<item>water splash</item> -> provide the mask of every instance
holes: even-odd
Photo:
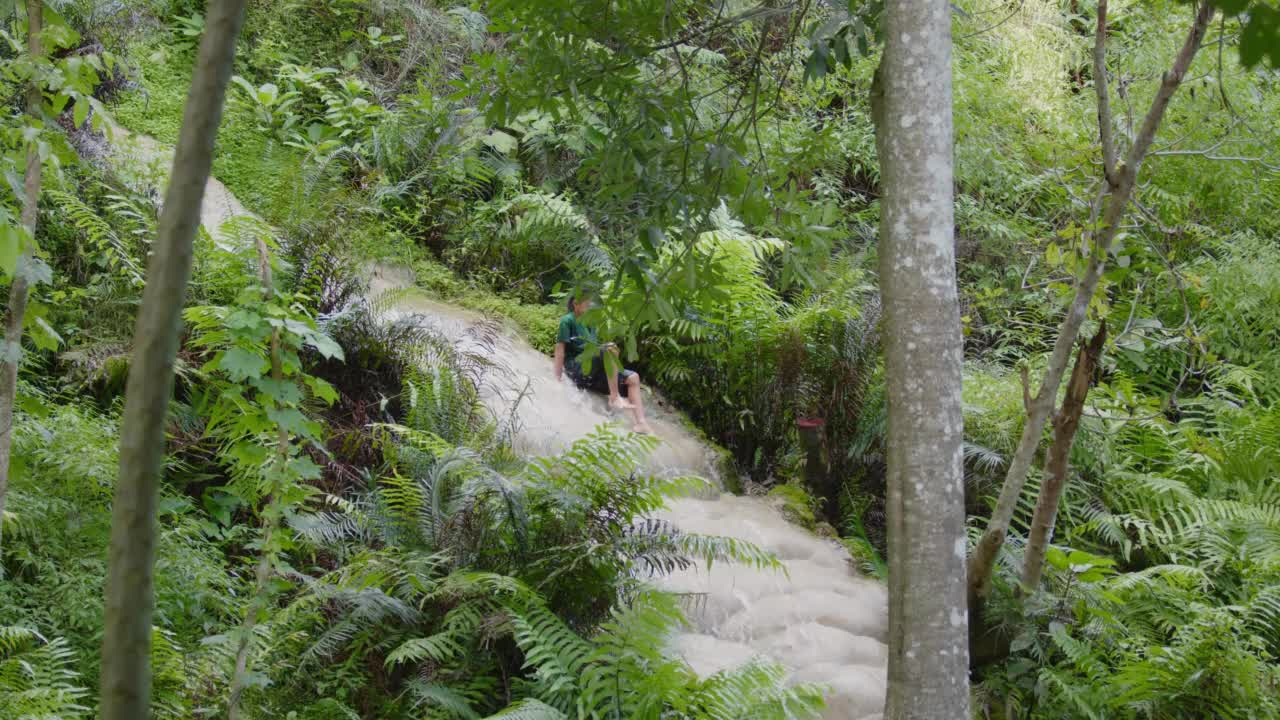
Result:
[[[768,500],[714,492],[708,497],[676,499],[659,517],[687,532],[739,538],[776,554],[787,566],[787,574],[732,564],[717,564],[710,569],[698,566],[659,579],[660,588],[697,597],[689,612],[694,628],[671,639],[673,649],[701,676],[732,668],[763,655],[788,667],[793,682],[817,682],[830,686],[824,718],[846,720],[879,719],[886,688],[886,592],[882,584],[854,575],[845,550],[786,521]],[[488,352],[504,370],[501,380],[485,384],[481,397],[496,415],[509,414],[515,405],[515,450],[525,454],[555,453],[603,423],[626,420],[611,414],[603,397],[581,391],[567,381],[556,381],[550,360],[513,333],[502,333],[496,345],[479,347],[468,329],[485,320],[479,315],[402,290],[411,286],[411,276],[403,270],[378,266],[371,275],[371,296],[398,290],[388,312],[393,317],[415,316],[438,327],[469,351]],[[650,421],[662,443],[647,462],[647,470],[658,473],[697,474],[718,481],[716,453],[704,445],[658,397],[647,403]]]

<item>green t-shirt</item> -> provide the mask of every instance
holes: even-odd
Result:
[[[560,319],[557,342],[566,344],[565,362],[567,366],[575,370],[580,368],[579,356],[585,351],[588,343],[594,344],[598,342],[598,337],[595,329],[582,324],[571,311]]]

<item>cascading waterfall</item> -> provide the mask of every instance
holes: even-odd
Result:
[[[661,517],[686,532],[735,537],[773,553],[786,564],[786,574],[730,564],[691,568],[659,579],[663,589],[700,596],[689,612],[693,628],[672,638],[670,648],[704,676],[764,656],[787,666],[794,682],[817,682],[830,686],[825,717],[831,720],[879,720],[886,687],[886,589],[877,582],[857,577],[843,548],[788,523],[766,499],[715,493],[708,497],[676,499]],[[550,360],[513,334],[505,334],[493,351],[495,361],[506,370],[498,383],[485,386],[484,401],[500,416],[516,406],[515,450],[528,455],[554,453],[601,424],[614,421],[603,399],[555,381]],[[650,472],[698,474],[717,482],[715,454],[659,403],[649,403],[651,424],[663,442],[647,463]],[[468,328],[483,320],[475,314],[407,292],[392,295],[391,315],[414,315],[441,327],[460,343],[468,343]],[[220,182],[211,178],[205,192],[201,222],[212,236],[227,219],[252,215]],[[165,150],[150,137],[112,137],[118,151],[116,162],[134,166],[165,157]],[[371,295],[412,286],[409,274],[390,268],[377,268],[371,278]]]
[[[786,665],[794,682],[818,682],[831,687],[825,719],[866,720],[879,719],[885,693],[887,592],[882,584],[856,575],[843,548],[791,524],[766,499],[717,493],[710,497],[674,499],[661,517],[685,532],[735,537],[773,553],[786,565],[786,573],[731,564],[691,568],[658,579],[660,588],[698,596],[689,613],[693,628],[672,638],[672,647],[697,673],[706,675],[742,664],[760,655]],[[555,380],[550,359],[513,334],[502,334],[496,346],[466,348],[489,353],[504,372],[482,389],[482,399],[498,416],[515,411],[515,450],[526,455],[554,453],[604,423],[616,422],[603,398]],[[715,455],[660,403],[649,402],[650,422],[662,442],[645,469],[657,473],[697,474],[718,482]],[[418,316],[465,346],[473,336],[467,329],[484,319],[465,310],[435,302],[409,290],[392,295],[391,317]],[[370,295],[410,288],[411,276],[394,268],[380,267],[372,274]]]

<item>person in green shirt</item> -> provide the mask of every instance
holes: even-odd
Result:
[[[634,371],[620,367],[618,348],[613,343],[599,344],[596,330],[582,323],[580,318],[591,308],[592,302],[589,297],[571,294],[567,303],[568,312],[560,320],[554,356],[554,370],[557,381],[561,381],[566,371],[575,384],[580,388],[608,394],[611,410],[630,410],[634,418],[634,431],[641,433],[652,433],[645,416],[639,375]],[[589,371],[583,368],[584,354],[597,347],[603,352],[588,361]],[[607,371],[606,365],[613,369]]]

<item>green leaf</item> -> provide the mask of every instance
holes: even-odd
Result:
[[[17,228],[9,223],[0,227],[0,269],[6,277],[10,277],[14,275],[21,250],[21,237]]]
[[[20,264],[17,273],[25,278],[30,286],[52,284],[52,269],[48,264],[38,257],[32,257],[28,254],[26,260]],[[25,231],[21,231],[20,237],[25,245],[30,236]]]
[[[1277,46],[1280,42],[1280,14],[1265,7],[1257,7],[1250,15],[1241,32],[1239,50],[1241,61],[1246,67],[1252,67],[1260,63],[1264,57],[1270,55],[1274,66],[1280,50]]]
[[[32,325],[32,329],[31,336],[32,340],[39,349],[47,351],[55,351],[64,342],[62,338],[52,326],[42,317],[36,316]]]
[[[293,382],[289,380],[278,380],[270,378],[263,378],[256,381],[255,385],[265,394],[271,397],[278,403],[285,405],[294,405],[301,402],[303,396],[300,388]]]
[[[240,347],[234,347],[223,353],[218,363],[218,367],[225,372],[232,381],[238,382],[248,379],[262,377],[263,372],[266,362],[262,356],[256,353]]]
[[[837,61],[842,65],[846,67],[851,67],[852,62],[850,54],[848,50],[848,43],[843,30],[842,32],[832,39],[832,47]]]
[[[1064,570],[1068,568],[1070,564],[1066,555],[1062,550],[1056,547],[1050,547],[1046,553],[1046,561],[1054,568],[1060,570]]]
[[[509,155],[517,149],[518,145],[518,140],[514,137],[504,132],[495,130],[483,138],[482,142],[501,154]]]
[[[345,360],[343,348],[335,341],[326,334],[319,332],[313,332],[306,342],[327,359]]]
[[[297,436],[311,438],[315,436],[318,428],[317,424],[308,420],[302,412],[295,408],[273,408],[266,411],[267,417],[274,423],[285,431]]]
[[[1014,638],[1010,645],[1009,649],[1010,653],[1016,653],[1028,649],[1034,644],[1035,638],[1034,633],[1024,631]]]
[[[257,100],[261,105],[269,107],[275,105],[279,95],[278,87],[272,83],[265,83],[256,90],[255,95]]]
[[[306,381],[315,397],[323,401],[327,404],[331,404],[337,401],[338,395],[336,391],[331,384],[322,379],[313,377],[307,377]]]
[[[1219,8],[1226,16],[1230,17],[1242,13],[1248,7],[1250,0],[1214,0],[1212,4]]]
[[[226,327],[230,329],[259,329],[263,327],[263,319],[258,313],[242,308],[234,311],[226,318],[225,323]]]
[[[78,128],[82,127],[88,117],[90,105],[85,99],[77,99],[73,107],[73,116],[74,126]]]
[[[805,81],[811,81],[823,78],[826,74],[828,69],[825,54],[820,54],[815,50],[807,60],[803,77]]]
[[[303,454],[291,459],[288,463],[289,470],[298,478],[302,480],[317,480],[321,478],[322,468],[310,459],[308,455]]]
[[[1057,267],[1061,265],[1062,261],[1062,255],[1060,247],[1055,243],[1051,243],[1046,247],[1045,254],[1045,260],[1050,267]]]

